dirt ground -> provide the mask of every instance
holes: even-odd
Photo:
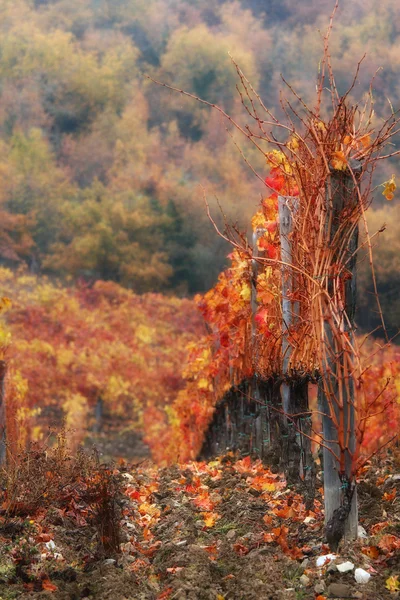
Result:
[[[117,500],[120,553],[99,549],[98,530],[88,516],[88,509],[77,495],[69,510],[52,507],[35,515],[4,519],[0,528],[0,600],[52,598],[58,600],[291,600],[337,598],[357,598],[367,600],[395,599],[400,597],[396,577],[400,575],[400,469],[390,456],[374,463],[363,475],[358,487],[361,524],[367,534],[354,543],[342,543],[337,559],[317,568],[315,559],[330,552],[323,542],[323,520],[321,486],[312,511],[306,511],[301,498],[295,490],[287,488],[282,477],[269,471],[258,462],[229,455],[215,461],[158,469],[148,461],[132,467],[121,465],[114,471],[122,482]],[[367,584],[356,583],[353,571],[340,573],[336,567],[347,560],[372,574]]]

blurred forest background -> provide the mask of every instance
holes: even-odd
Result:
[[[211,288],[224,264],[229,249],[216,234],[204,212],[202,185],[218,219],[217,197],[229,219],[246,229],[264,189],[244,162],[217,112],[150,82],[145,74],[193,93],[224,108],[239,121],[243,116],[229,51],[273,111],[280,111],[281,73],[306,100],[312,102],[322,45],[319,29],[324,30],[333,5],[331,0],[296,2],[291,0],[0,0],[0,263],[13,270],[26,264],[31,273],[55,276],[68,284],[79,281],[112,280],[138,293],[152,291],[184,296]],[[400,106],[400,17],[397,0],[344,0],[338,12],[331,47],[338,88],[342,93],[350,83],[358,60],[367,53],[353,97],[359,99],[366,93],[374,75],[376,121]],[[400,324],[400,202],[387,203],[378,186],[369,216],[372,233],[386,222],[389,229],[381,235],[375,249],[376,270],[384,313],[392,335]],[[362,329],[373,329],[379,322],[365,259],[359,262],[359,324]],[[261,156],[249,148],[246,156],[260,173],[267,174]],[[397,172],[397,165],[388,163],[377,175],[377,186]]]

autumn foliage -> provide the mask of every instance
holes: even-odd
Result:
[[[95,404],[101,398],[106,414],[123,417],[124,426],[139,429],[153,422],[154,434],[162,422],[165,409],[182,386],[180,371],[186,356],[186,344],[202,331],[202,325],[191,301],[165,297],[155,294],[138,296],[112,282],[98,282],[90,287],[64,288],[30,275],[15,275],[3,268],[0,275],[2,289],[12,298],[12,308],[9,312],[6,336],[11,336],[12,342],[7,352],[9,363],[9,382],[7,386],[7,399],[10,443],[17,438],[24,445],[28,439],[38,439],[47,434],[48,427],[64,424],[69,431],[70,442],[78,443],[93,425]]]

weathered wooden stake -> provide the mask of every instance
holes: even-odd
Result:
[[[343,377],[339,378],[343,389],[339,390],[337,376],[343,368],[343,356],[328,361],[322,376],[327,379],[331,394],[337,398],[341,391],[344,406],[340,407],[334,402],[329,402],[324,393],[323,386],[319,384],[319,407],[323,415],[323,437],[324,441],[323,456],[325,512],[325,524],[330,522],[336,510],[343,506],[346,496],[346,484],[339,479],[339,464],[334,455],[339,456],[338,432],[333,423],[330,406],[335,412],[338,423],[339,413],[343,411],[344,420],[343,429],[350,432],[349,447],[346,451],[345,460],[346,477],[349,481],[351,474],[351,454],[355,449],[355,419],[354,396],[354,383],[349,380],[347,389]],[[331,175],[331,196],[327,193],[327,223],[331,217],[330,239],[332,240],[338,229],[342,212],[347,206],[351,211],[356,201],[354,193],[354,181],[349,172],[333,171]],[[356,257],[355,253],[358,243],[358,228],[355,228],[347,250],[349,258],[348,269],[352,276],[345,284],[346,304],[345,308],[350,324],[345,319],[343,325],[345,330],[352,337],[356,299]],[[356,539],[358,527],[357,494],[355,489],[352,497],[350,513],[346,523],[345,536],[349,539]],[[333,349],[333,333],[330,326],[326,324],[326,337],[328,346]],[[358,174],[361,170],[361,166],[358,162],[352,166],[353,173]]]
[[[285,380],[282,384],[282,404],[284,413],[282,442],[283,450],[283,465],[287,479],[292,483],[297,483],[301,480],[304,484],[306,500],[311,506],[314,498],[315,484],[315,467],[309,437],[311,433],[311,419],[308,413],[308,379],[301,373],[291,373],[290,368],[290,362],[292,350],[290,339],[291,328],[297,324],[299,316],[299,302],[293,299],[297,279],[291,266],[293,262],[292,242],[291,237],[293,230],[293,220],[299,209],[299,199],[295,197],[288,197],[278,196],[281,252],[282,271],[282,369]],[[290,419],[291,415],[297,416]]]
[[[293,215],[298,211],[298,199],[293,197],[288,197],[278,196],[278,202],[281,249],[281,259],[284,264],[282,267],[282,335],[283,374],[286,378],[289,374],[288,369],[290,361],[292,347],[289,341],[290,328],[295,324],[299,309],[299,302],[292,302],[291,296],[293,292],[293,273],[290,266],[292,263],[292,247],[290,235],[293,231]],[[284,382],[282,386],[283,409],[286,416],[289,412],[290,400],[290,383]]]
[[[0,464],[4,464],[7,458],[6,437],[7,432],[6,429],[6,407],[5,386],[5,382],[7,367],[5,360],[1,360],[0,363]]]

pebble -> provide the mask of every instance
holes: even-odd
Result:
[[[338,572],[338,569],[336,564],[334,563],[330,563],[327,568],[327,573],[333,573]]]
[[[368,536],[368,535],[364,527],[360,525],[358,525],[357,537],[358,536],[360,538],[367,538]]]
[[[342,573],[345,573],[353,570],[354,569],[354,565],[352,562],[348,561],[337,565],[337,570]]]
[[[236,536],[236,530],[234,529],[232,529],[227,532],[226,537],[229,540],[231,540],[235,538]]]
[[[367,583],[369,580],[371,576],[368,572],[361,568],[357,568],[354,573],[355,579],[357,583]]]
[[[112,565],[116,564],[116,560],[114,559],[108,558],[110,559],[107,559],[103,561],[103,565]]]
[[[326,586],[324,581],[322,581],[315,584],[314,589],[315,593],[318,595],[322,594],[325,590]]]
[[[300,583],[304,586],[308,586],[310,582],[310,578],[304,574],[300,577]]]
[[[323,555],[318,557],[316,561],[316,565],[317,567],[321,567],[323,566],[330,561],[334,560],[338,557],[334,554],[326,554],[328,555]]]
[[[353,593],[351,587],[345,584],[339,583],[333,583],[329,585],[328,590],[328,596],[332,598],[351,598],[353,597]]]
[[[305,558],[302,562],[301,564],[301,568],[306,569],[309,564],[310,561],[309,558]]]

